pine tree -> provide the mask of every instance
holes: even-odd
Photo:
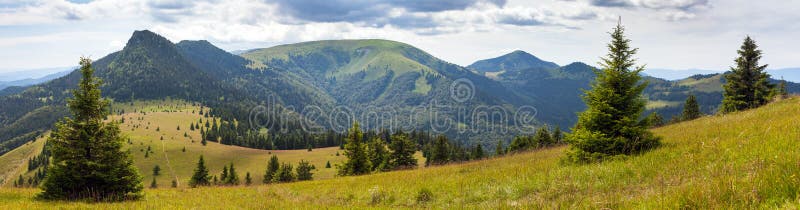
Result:
[[[376,137],[371,140],[367,145],[368,152],[367,155],[371,165],[370,171],[381,171],[389,169],[388,164],[388,152],[385,144],[382,139]]]
[[[274,175],[279,169],[280,167],[278,159],[276,155],[273,155],[268,162],[267,168],[265,174],[263,178],[263,183],[267,184],[271,182]]]
[[[440,135],[438,136],[437,136],[434,143],[432,152],[430,160],[430,163],[436,165],[443,164],[447,163],[450,159],[450,146],[447,139],[444,135]]]
[[[55,200],[66,199],[85,199],[108,200],[132,199],[141,197],[142,185],[142,178],[134,164],[129,152],[122,151],[123,140],[118,124],[114,122],[105,123],[109,101],[102,99],[100,90],[101,82],[93,76],[94,71],[91,66],[91,60],[87,58],[81,58],[80,62],[82,78],[79,83],[79,87],[72,91],[74,98],[68,100],[67,105],[72,114],[70,118],[65,118],[57,124],[55,130],[51,133],[48,143],[53,143],[50,148],[52,160],[42,187],[43,191],[39,194],[40,198]]]
[[[311,152],[313,147],[311,146],[313,145],[309,144],[307,146],[307,151],[310,152]]]
[[[366,174],[370,172],[371,166],[369,160],[367,156],[367,149],[365,144],[363,141],[363,135],[359,127],[357,121],[349,131],[347,136],[346,141],[344,152],[347,159],[343,165],[338,168],[338,174],[343,176],[352,175],[359,175]]]
[[[552,138],[551,134],[549,132],[548,128],[544,126],[541,126],[537,131],[534,137],[534,143],[535,141],[534,147],[545,147],[550,146],[555,144],[555,142]]]
[[[503,142],[502,140],[498,140],[497,147],[496,145],[495,155],[498,156],[504,155],[504,151],[505,151],[503,147]]]
[[[326,168],[331,168],[331,166],[330,161],[327,161],[325,167]]]
[[[653,127],[659,127],[663,125],[664,125],[664,121],[662,117],[656,112],[652,112],[646,119],[648,126]]]
[[[232,164],[231,162],[230,167],[228,167],[228,172],[227,176],[223,179],[224,184],[229,185],[238,185],[240,184],[240,180],[236,171],[233,162]]]
[[[782,99],[788,98],[789,96],[789,94],[786,88],[786,79],[785,81],[782,77],[781,80],[780,84],[779,82],[778,91],[778,96]]]
[[[246,175],[245,180],[245,184],[246,186],[250,186],[252,183],[252,178],[250,172],[247,172]]]
[[[313,173],[312,171],[313,167],[308,161],[302,160],[301,160],[296,168],[297,180],[301,181],[308,180],[312,180]]]
[[[173,179],[171,183],[171,187],[173,188],[177,188],[178,187],[178,183],[177,180]]]
[[[774,85],[768,83],[769,76],[765,71],[767,65],[759,65],[759,61],[762,53],[754,41],[747,35],[741,47],[737,52],[740,56],[735,59],[736,67],[731,67],[731,72],[724,75],[727,82],[724,86],[723,99],[720,111],[723,113],[728,113],[758,107],[767,103],[770,99],[769,97]]]
[[[207,186],[211,184],[210,182],[210,178],[208,169],[205,165],[205,163],[202,154],[199,159],[198,163],[193,175],[190,180],[189,185],[194,188],[194,187],[201,186]]]
[[[507,149],[508,152],[516,152],[520,151],[527,150],[534,146],[533,139],[532,137],[528,136],[515,136],[512,141],[509,145]]]
[[[560,126],[557,125],[554,130],[552,134],[552,140],[556,143],[558,144],[563,143],[563,134],[561,130]]]
[[[477,144],[477,145],[474,150],[472,154],[473,155],[472,159],[474,159],[478,160],[483,159],[485,155],[481,144]]]
[[[161,170],[159,166],[160,165],[155,165],[153,169],[153,176],[159,176],[160,174],[160,170]]]
[[[272,178],[272,182],[278,183],[279,182],[289,182],[294,181],[295,178],[293,173],[293,168],[291,164],[283,163],[273,176]]]
[[[397,169],[402,169],[413,168],[418,165],[417,160],[414,156],[414,153],[416,153],[417,147],[416,143],[410,140],[407,135],[402,133],[398,133],[390,137],[391,143],[389,146],[391,150],[389,157],[389,162],[392,168]]]
[[[699,118],[702,115],[699,109],[699,106],[694,95],[689,95],[686,100],[684,106],[682,116],[682,120],[691,120]]]
[[[608,44],[609,52],[601,64],[602,69],[596,71],[597,77],[591,85],[592,89],[585,92],[583,99],[587,105],[587,110],[579,114],[579,119],[574,128],[572,133],[567,136],[567,141],[570,145],[568,156],[569,161],[576,162],[584,162],[599,161],[611,156],[635,154],[659,145],[659,139],[647,130],[646,126],[639,122],[640,116],[645,107],[645,100],[640,96],[647,85],[646,81],[641,81],[640,73],[644,70],[643,66],[635,67],[633,56],[638,49],[631,49],[629,45],[630,40],[624,36],[624,29],[619,23],[611,34],[612,42]]]
[[[155,176],[154,176],[150,185],[151,186],[149,187],[154,189],[158,187]]]
[[[228,166],[226,165],[224,165],[223,170],[221,173],[220,177],[219,177],[221,181],[223,184],[227,184],[228,176]]]

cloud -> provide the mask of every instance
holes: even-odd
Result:
[[[637,7],[660,10],[663,9],[688,10],[704,8],[709,6],[709,0],[588,0],[591,5],[603,7]]]

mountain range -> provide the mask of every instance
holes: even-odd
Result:
[[[146,30],[134,32],[124,48],[94,61],[95,75],[104,81],[103,95],[118,102],[174,98],[200,103],[211,108],[211,114],[227,121],[236,122],[238,135],[252,135],[252,130],[282,131],[289,127],[295,135],[307,136],[305,132],[328,130],[343,132],[357,119],[365,128],[376,129],[382,128],[425,131],[446,134],[466,144],[483,144],[491,149],[498,140],[505,141],[536,126],[547,125],[568,129],[577,121],[576,113],[586,108],[581,98],[583,89],[588,89],[595,76],[593,66],[578,62],[562,66],[538,58],[524,51],[515,51],[499,57],[478,61],[466,67],[446,62],[408,44],[386,40],[331,40],[307,42],[242,51],[235,55],[218,48],[207,41],[182,41],[174,43],[155,33]],[[64,104],[80,78],[80,72],[74,71],[65,76],[40,84],[0,94],[0,154],[32,139],[51,128],[54,122],[68,114]],[[693,76],[674,81],[644,76],[650,84],[643,95],[649,100],[647,112],[657,112],[667,117],[680,113],[682,104],[688,94],[695,94],[703,112],[714,113],[722,98],[721,85],[725,82],[721,74]],[[535,119],[518,119],[521,110],[535,115]],[[789,92],[800,92],[800,84],[789,83]]]

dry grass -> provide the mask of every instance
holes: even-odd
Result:
[[[543,208],[592,209],[602,208],[623,209],[667,209],[690,208],[713,209],[778,208],[797,209],[800,202],[800,112],[800,97],[767,105],[760,109],[716,117],[708,117],[655,129],[656,133],[664,138],[664,146],[639,156],[596,164],[575,166],[558,164],[566,148],[560,147],[499,158],[445,166],[296,183],[232,188],[168,189],[146,190],[146,199],[139,201],[95,204],[58,202],[54,203],[36,201],[31,198],[37,190],[0,189],[0,209],[41,208],[194,208],[202,209],[273,208],[312,208],[322,206],[336,208],[460,208],[474,209],[515,208],[539,209]],[[429,201],[418,201],[419,194],[427,189],[431,192]]]

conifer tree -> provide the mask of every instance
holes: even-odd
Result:
[[[178,187],[178,183],[177,180],[173,179],[171,183],[171,187],[173,188],[177,188]]]
[[[483,159],[484,157],[484,152],[481,144],[477,144],[472,154],[473,155],[472,159],[477,159],[475,160]]]
[[[591,90],[585,92],[583,99],[587,105],[587,109],[581,113],[572,133],[567,136],[567,142],[571,145],[567,157],[570,162],[583,162],[600,161],[608,157],[620,155],[629,155],[653,148],[659,145],[659,139],[647,130],[646,126],[639,122],[640,116],[645,107],[645,100],[640,96],[647,85],[647,81],[642,81],[640,74],[645,68],[642,66],[635,67],[635,60],[633,56],[638,50],[629,46],[630,40],[625,37],[622,25],[618,24],[611,34],[612,40],[608,45],[609,52],[600,64],[603,68],[594,72],[598,74],[591,86]]]
[[[503,147],[503,142],[502,140],[498,140],[497,146],[496,147],[495,154],[496,156],[500,156],[505,154],[504,151],[505,151]]]
[[[158,187],[156,180],[156,177],[154,176],[150,185],[151,186],[149,187],[154,189]]]
[[[245,180],[245,184],[246,186],[250,186],[252,183],[252,178],[250,172],[247,172],[246,175]]]
[[[238,185],[240,184],[240,180],[236,171],[233,162],[232,164],[231,162],[230,167],[228,167],[228,172],[227,176],[223,179],[224,184],[229,185]]]
[[[646,119],[648,126],[653,127],[658,127],[664,125],[664,121],[662,117],[656,112],[652,112]]]
[[[382,171],[388,169],[388,155],[389,155],[384,142],[382,139],[376,137],[371,140],[367,145],[368,152],[367,155],[371,166],[370,171]]]
[[[778,96],[782,99],[788,98],[789,96],[789,94],[786,88],[786,79],[785,81],[782,77],[781,80],[780,84],[779,82],[778,91]]]
[[[432,150],[432,153],[430,159],[430,163],[436,165],[443,164],[447,163],[450,159],[450,147],[449,143],[447,139],[444,135],[440,135],[436,137]]]
[[[279,170],[280,164],[276,155],[272,155],[272,156],[268,162],[267,168],[265,174],[263,178],[263,183],[267,184],[271,182],[273,177],[275,173]]]
[[[561,130],[560,126],[557,125],[554,130],[552,134],[552,140],[556,143],[558,144],[563,143],[563,134]]]
[[[308,180],[312,180],[313,172],[312,173],[313,167],[308,161],[302,160],[301,160],[296,168],[297,180],[301,181]]]
[[[338,168],[338,174],[343,176],[352,175],[360,175],[370,173],[371,165],[367,156],[367,149],[365,144],[363,141],[363,134],[360,129],[358,122],[355,122],[352,128],[349,130],[344,150],[344,154],[348,158],[343,165]]]
[[[391,150],[389,157],[389,162],[392,168],[397,169],[415,168],[418,164],[417,159],[413,156],[417,149],[416,143],[410,140],[407,135],[402,133],[398,133],[390,137],[391,143],[389,146]]]
[[[731,67],[731,72],[725,75],[726,83],[724,89],[723,96],[724,96],[720,110],[723,114],[758,107],[767,103],[770,99],[769,97],[774,86],[768,82],[769,76],[765,71],[767,65],[759,65],[759,61],[762,53],[758,48],[754,40],[747,36],[739,50],[737,52],[739,56],[735,59],[736,67]]]
[[[549,132],[547,127],[543,126],[537,130],[537,131],[534,137],[534,143],[535,141],[534,147],[545,147],[553,145],[555,142],[552,138],[551,134]]]
[[[277,170],[272,179],[272,182],[278,183],[279,182],[289,182],[294,181],[295,177],[294,178],[294,173],[293,168],[291,164],[283,163],[278,170]]]
[[[220,177],[219,177],[223,184],[226,184],[228,179],[228,166],[226,165],[224,165],[223,170],[220,175]]]
[[[155,165],[153,169],[153,176],[159,176],[160,174],[160,170],[161,170],[159,166],[160,165]]]
[[[207,186],[211,184],[210,180],[209,171],[205,164],[204,160],[202,155],[201,155],[198,162],[197,166],[192,177],[191,177],[189,185],[194,188],[194,187],[201,186]]]
[[[691,120],[699,118],[702,115],[699,109],[699,106],[694,95],[689,95],[686,100],[684,106],[682,116],[682,120]]]
[[[93,76],[94,72],[89,58],[81,58],[80,62],[82,78],[78,84],[78,88],[72,91],[74,98],[68,100],[67,105],[72,115],[57,123],[47,142],[52,144],[50,149],[52,160],[42,187],[42,192],[37,196],[41,198],[54,200],[73,199],[115,200],[140,198],[142,189],[142,178],[135,166],[129,152],[122,151],[123,139],[117,122],[105,123],[109,101],[102,99],[100,90],[101,82]]]
[[[326,168],[331,168],[331,166],[330,161],[327,161],[325,167]]]

